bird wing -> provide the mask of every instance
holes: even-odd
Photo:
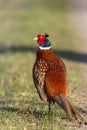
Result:
[[[33,72],[33,77],[35,85],[35,86],[40,97],[43,101],[47,101],[47,96],[45,92],[45,77],[47,69],[46,68],[46,62],[45,64],[42,60],[41,63],[43,62],[43,67],[42,64],[39,63],[34,65]],[[45,67],[45,68],[44,69],[44,67]]]
[[[58,65],[58,66],[53,65],[53,66],[49,68],[46,74],[45,85],[46,83],[46,91],[48,96],[50,97],[54,97],[58,95],[59,93],[63,93],[65,96],[67,93],[67,81],[66,77],[67,79],[66,74],[66,70],[65,66],[64,68]]]

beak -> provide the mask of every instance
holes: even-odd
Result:
[[[38,40],[38,37],[35,37],[34,40]]]

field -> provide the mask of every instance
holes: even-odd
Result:
[[[87,61],[83,58],[79,58],[85,56],[79,52],[82,48],[78,48],[82,41],[77,37],[74,29],[70,26],[68,18],[69,18],[69,6],[68,1],[64,0],[63,3],[61,0],[57,1],[47,0],[49,1],[35,0],[30,1],[26,0],[0,0],[0,130],[76,130],[86,128],[83,124],[81,125],[76,122],[70,122],[66,119],[66,115],[60,107],[56,105],[54,110],[52,114],[48,116],[48,103],[45,103],[40,100],[33,83],[32,76],[32,68],[34,63],[37,44],[33,39],[39,33],[47,33],[51,36],[49,38],[52,43],[54,53],[63,59],[67,67],[68,78],[69,84],[69,98],[74,105],[81,114],[87,119],[86,107],[85,102],[86,101],[85,97],[86,91],[85,82],[79,70]],[[84,100],[81,98],[84,97]]]

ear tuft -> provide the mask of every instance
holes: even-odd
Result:
[[[49,35],[45,33],[45,37],[49,37]]]

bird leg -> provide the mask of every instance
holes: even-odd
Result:
[[[52,113],[55,106],[55,102],[53,100],[49,100],[48,104],[49,102],[49,105],[48,114]],[[52,107],[51,108],[51,106],[52,106]]]
[[[49,102],[48,114],[49,113],[51,112],[51,102]]]

